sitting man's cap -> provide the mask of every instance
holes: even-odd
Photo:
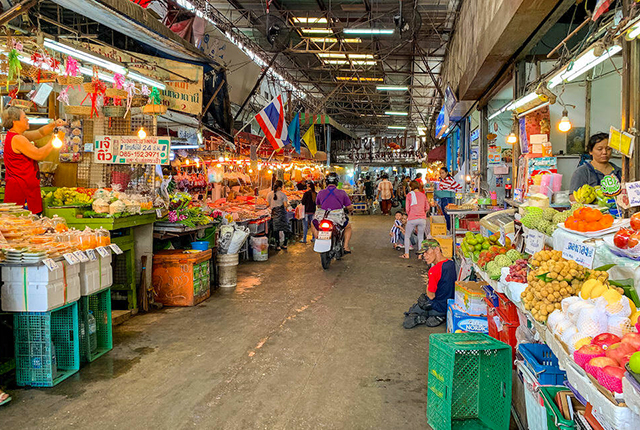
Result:
[[[440,245],[438,241],[431,239],[427,239],[422,242],[422,249],[426,250],[431,249],[440,248]]]

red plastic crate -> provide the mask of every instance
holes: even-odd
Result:
[[[499,309],[492,306],[491,302],[486,299],[488,311],[487,313],[488,329],[488,335],[494,338],[509,345],[512,350],[512,363],[515,369],[515,354],[517,343],[515,332],[519,324],[516,316],[516,323],[510,323],[506,317],[501,313]]]
[[[502,316],[504,316],[506,321],[511,324],[519,325],[518,311],[516,305],[508,299],[508,297],[501,293],[495,292],[498,297],[499,303],[498,308]]]
[[[479,232],[480,230],[480,221],[474,220],[467,220],[466,227],[467,225],[467,230]]]

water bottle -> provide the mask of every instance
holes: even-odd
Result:
[[[88,330],[90,346],[90,350],[93,355],[97,349],[97,329],[96,320],[93,314],[93,311],[89,311],[88,318]]]

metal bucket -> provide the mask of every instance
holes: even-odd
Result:
[[[217,257],[218,272],[219,286],[222,288],[235,288],[237,284],[237,267],[239,259],[237,254],[218,254]]]

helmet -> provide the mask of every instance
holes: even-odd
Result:
[[[325,180],[327,184],[335,185],[337,186],[339,182],[339,180],[338,175],[334,172],[332,172],[327,175],[326,174]]]

